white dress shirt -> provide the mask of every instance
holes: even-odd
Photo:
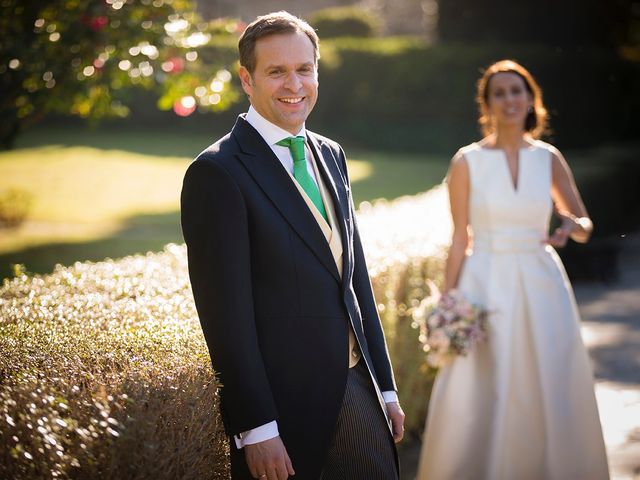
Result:
[[[268,121],[263,117],[251,106],[248,111],[245,118],[248,123],[254,127],[270,147],[286,170],[292,175],[294,174],[294,163],[289,148],[285,146],[277,145],[276,143],[286,138],[294,136],[301,136],[306,138],[306,132],[304,124],[296,135],[293,135],[289,132]],[[308,160],[306,163],[308,173],[317,185],[318,183],[314,170]],[[313,158],[305,139],[305,159]]]
[[[294,172],[294,166],[292,157],[289,148],[275,144],[281,140],[293,136],[291,133],[270,122],[262,116],[251,106],[250,106],[245,119],[260,135],[266,142],[272,150],[283,166],[292,176]],[[247,445],[258,443],[278,436],[279,432],[276,420],[242,433],[234,437],[237,448],[240,449]],[[397,395],[395,391],[386,391],[382,393],[385,403],[398,402]],[[309,161],[306,165],[310,176],[317,184],[317,180],[313,167]],[[305,140],[305,158],[312,158],[312,154]],[[306,132],[304,123],[300,130],[295,136],[302,136],[306,138]]]

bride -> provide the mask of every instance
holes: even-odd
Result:
[[[593,228],[568,165],[558,149],[537,139],[545,129],[547,118],[540,88],[527,69],[507,59],[489,66],[478,83],[477,99],[484,139],[460,149],[453,158],[447,178],[454,229],[446,266],[444,292],[455,287],[470,301],[490,310],[488,341],[465,357],[459,357],[439,372],[431,397],[418,474],[418,480],[539,480],[546,479],[569,480],[608,479],[608,468],[588,357],[580,336],[578,312],[569,280],[553,247],[563,247],[569,238],[586,243]],[[562,222],[549,236],[549,221],[553,209]]]

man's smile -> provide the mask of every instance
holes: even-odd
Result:
[[[296,104],[301,103],[304,99],[306,97],[297,97],[287,98],[283,97],[278,99],[279,101],[290,104]]]

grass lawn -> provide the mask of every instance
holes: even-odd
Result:
[[[168,242],[182,242],[179,220],[179,196],[183,174],[191,159],[224,132],[211,133],[171,130],[166,131],[113,129],[92,130],[84,128],[60,127],[33,130],[20,137],[15,151],[0,152],[0,198],[9,188],[20,188],[33,196],[28,221],[16,229],[0,229],[0,279],[12,274],[11,264],[24,264],[29,272],[50,272],[56,263],[67,265],[77,261],[94,261],[161,249]],[[408,154],[351,149],[347,148],[355,204],[380,198],[392,199],[425,191],[439,183],[446,173],[448,158],[444,156]],[[634,154],[636,145],[606,147],[564,152],[574,172],[579,187],[595,181],[616,165],[617,160]]]
[[[180,188],[184,171],[192,158],[218,136],[200,133],[155,131],[97,130],[61,128],[33,130],[21,137],[15,150],[0,153],[0,195],[8,189],[17,188],[28,192],[32,198],[28,221],[14,230],[0,230],[0,278],[11,275],[11,264],[23,263],[30,272],[49,272],[56,263],[68,264],[78,261],[115,258],[130,254],[158,250],[168,242],[182,242],[178,213]],[[427,190],[441,181],[446,171],[448,159],[440,156],[418,155],[347,150],[355,203],[382,198],[390,199]]]

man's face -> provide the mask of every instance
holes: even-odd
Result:
[[[299,33],[271,35],[258,40],[255,46],[256,67],[252,75],[244,66],[239,69],[243,88],[257,112],[272,123],[293,134],[297,134],[313,108],[317,99],[318,83],[317,66],[315,61],[313,45],[310,39],[303,33]]]

